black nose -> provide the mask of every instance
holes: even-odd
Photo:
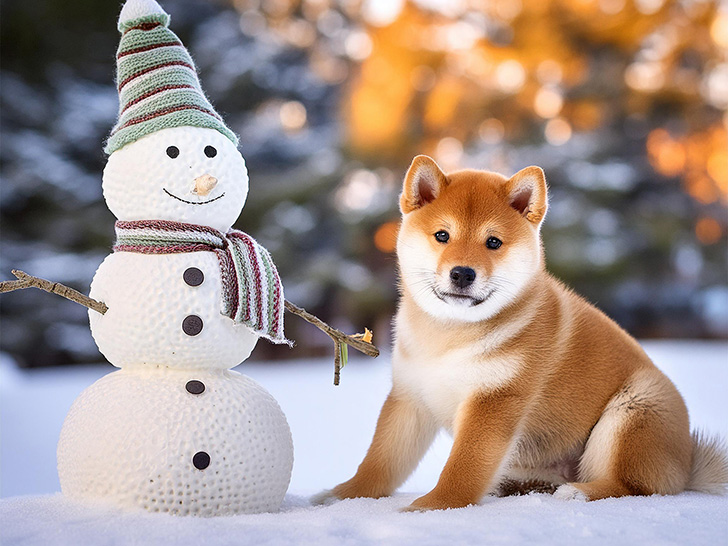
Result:
[[[464,288],[472,284],[476,277],[476,272],[471,268],[467,267],[457,266],[452,269],[450,273],[450,277],[453,284],[460,288]]]

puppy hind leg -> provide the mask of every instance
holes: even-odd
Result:
[[[627,496],[631,494],[629,490],[625,487],[617,480],[606,479],[587,482],[582,482],[568,483],[558,487],[554,493],[554,497],[564,500],[579,500],[586,501],[597,500],[605,498]]]
[[[555,496],[561,498],[580,498],[590,500],[631,495],[674,494],[684,490],[689,476],[691,456],[691,447],[687,411],[679,394],[672,384],[658,370],[646,370],[637,374],[613,397],[590,435],[580,462],[579,475],[583,481],[564,485],[556,491]]]
[[[650,430],[655,424],[652,419],[641,416],[624,415],[616,427],[607,432],[595,429],[592,433],[604,434],[605,438],[591,444],[588,442],[582,460],[580,475],[586,479],[582,482],[570,482],[558,488],[554,494],[556,498],[580,500],[596,500],[613,497],[679,492],[669,490],[661,486],[664,481],[663,472],[669,472],[666,464],[664,470],[659,469],[665,459],[664,444],[654,430]]]

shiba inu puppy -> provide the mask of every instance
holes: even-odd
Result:
[[[410,510],[457,508],[476,503],[487,493],[506,494],[531,490],[554,490],[557,497],[590,500],[629,495],[676,494],[686,489],[720,493],[728,479],[728,458],[721,441],[690,433],[687,409],[676,387],[653,364],[635,340],[601,312],[546,273],[539,229],[547,212],[547,187],[542,169],[528,166],[510,178],[489,171],[463,170],[446,175],[429,156],[417,156],[408,170],[399,204],[403,215],[397,248],[401,280],[401,299],[395,322],[392,389],[381,410],[372,444],[354,477],[322,495],[339,498],[390,496],[414,470],[441,427],[454,436],[453,448],[435,488],[412,503]]]

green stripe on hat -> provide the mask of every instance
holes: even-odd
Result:
[[[142,75],[157,67],[172,65],[184,66],[194,70],[194,64],[186,49],[182,46],[173,46],[169,47],[162,47],[151,50],[139,52],[128,57],[123,57],[118,61],[117,76],[117,85],[120,90],[133,79]]]
[[[120,92],[120,104],[126,105],[120,108],[122,112],[132,104],[139,101],[141,97],[146,96],[156,90],[169,86],[189,86],[195,88],[199,87],[199,82],[196,73],[191,70],[179,70],[172,66],[153,71],[128,83]]]
[[[141,118],[145,118],[157,111],[176,109],[179,110],[189,107],[201,111],[206,111],[213,117],[219,120],[219,116],[214,111],[209,103],[196,90],[187,88],[173,88],[163,89],[127,109],[119,119],[117,126],[120,129],[132,124],[137,120]],[[150,111],[149,106],[151,105],[155,110]]]
[[[194,63],[187,50],[179,39],[168,27],[170,18],[154,0],[127,0],[121,12],[118,27],[122,34],[117,54],[117,84],[119,91],[119,118],[106,143],[105,152],[110,154],[124,146],[149,134],[165,128],[188,126],[216,129],[237,145],[238,139],[224,123],[202,91]]]
[[[188,126],[214,129],[219,131],[233,142],[237,144],[237,137],[216,118],[206,113],[189,108],[166,114],[155,113],[153,122],[155,126],[153,130],[149,130],[149,121],[128,126],[118,130],[108,139],[105,151],[110,154],[127,144],[135,141],[153,132],[168,128]]]
[[[177,39],[172,39],[170,30],[165,25],[159,25],[145,31],[135,29],[133,26],[128,32],[135,33],[126,40],[121,42],[117,51],[117,58],[129,54],[140,47],[156,46],[170,42],[182,45],[181,41]]]

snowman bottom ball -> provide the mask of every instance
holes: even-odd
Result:
[[[91,501],[109,502],[119,506],[173,514],[209,516],[277,511],[289,485],[293,460],[293,445],[286,418],[274,398],[252,379],[231,370],[183,370],[154,368],[149,370],[119,370],[104,377],[85,390],[74,402],[64,422],[57,451],[59,475],[62,491],[68,497]]]

